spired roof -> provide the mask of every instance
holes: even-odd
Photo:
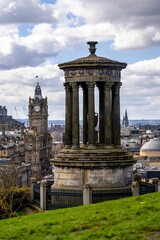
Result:
[[[43,99],[42,94],[41,87],[39,86],[39,82],[37,82],[37,86],[35,87],[35,91],[34,100],[37,96],[39,99]]]
[[[96,50],[95,46],[98,42],[91,41],[86,43],[90,46],[89,47],[90,55],[86,57],[79,58],[75,60],[63,63],[58,65],[60,69],[62,69],[74,67],[83,67],[88,66],[86,67],[97,66],[106,66],[115,67],[119,69],[123,69],[126,68],[127,64],[123,62],[120,62],[103,57],[100,57],[95,54]]]
[[[141,147],[140,151],[145,151],[143,152],[148,151],[149,153],[149,151],[153,152],[154,151],[160,151],[160,139],[158,138],[154,138],[152,139],[151,139],[147,142]]]

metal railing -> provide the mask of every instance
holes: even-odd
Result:
[[[92,190],[92,203],[96,203],[105,201],[117,199],[121,198],[128,197],[132,196],[132,192],[131,187],[127,187],[129,188],[116,188],[100,190]]]
[[[151,183],[145,182],[140,182],[139,187],[139,195],[143,195],[143,194],[155,192],[155,185]]]
[[[40,183],[36,183],[35,185],[34,183],[33,192],[33,204],[34,204],[38,207],[40,207]]]
[[[46,209],[49,210],[53,209],[64,208],[76,206],[83,205],[83,191],[81,190],[59,190],[53,189],[52,191],[49,189],[47,189],[46,196],[47,201],[46,202]]]

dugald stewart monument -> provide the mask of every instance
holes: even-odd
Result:
[[[131,193],[131,186],[133,174],[133,165],[134,161],[129,153],[121,147],[120,138],[120,103],[121,71],[126,68],[127,64],[122,62],[115,61],[104,57],[100,57],[95,54],[97,42],[91,41],[88,42],[90,54],[86,57],[79,58],[75,60],[59,64],[59,68],[63,70],[65,75],[65,81],[64,85],[65,89],[65,143],[64,147],[52,161],[54,168],[54,184],[51,186],[54,191],[59,192],[64,190],[69,192],[74,190],[80,192],[85,189],[91,189],[92,195],[90,199],[85,200],[89,203],[106,200],[109,192],[113,196],[115,191],[119,192],[119,195],[123,194],[127,196]],[[82,88],[83,92],[83,142],[80,144],[79,129],[79,111],[80,107],[79,100],[79,89]],[[95,113],[95,88],[98,88],[99,114]],[[95,130],[98,122],[98,130]],[[55,203],[59,200],[54,199]],[[65,196],[64,203],[65,205]]]

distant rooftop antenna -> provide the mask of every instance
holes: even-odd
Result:
[[[24,114],[26,118],[27,116],[27,110],[25,106],[23,106]]]
[[[18,120],[18,112],[16,107],[15,106],[15,110],[17,118]]]
[[[23,106],[24,113],[25,115],[26,120],[27,118],[26,126],[28,127],[29,126],[28,117],[27,110],[25,106]]]

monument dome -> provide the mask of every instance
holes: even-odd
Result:
[[[151,139],[142,146],[140,150],[140,155],[143,156],[157,157],[160,156],[160,138],[154,138],[152,139]]]

